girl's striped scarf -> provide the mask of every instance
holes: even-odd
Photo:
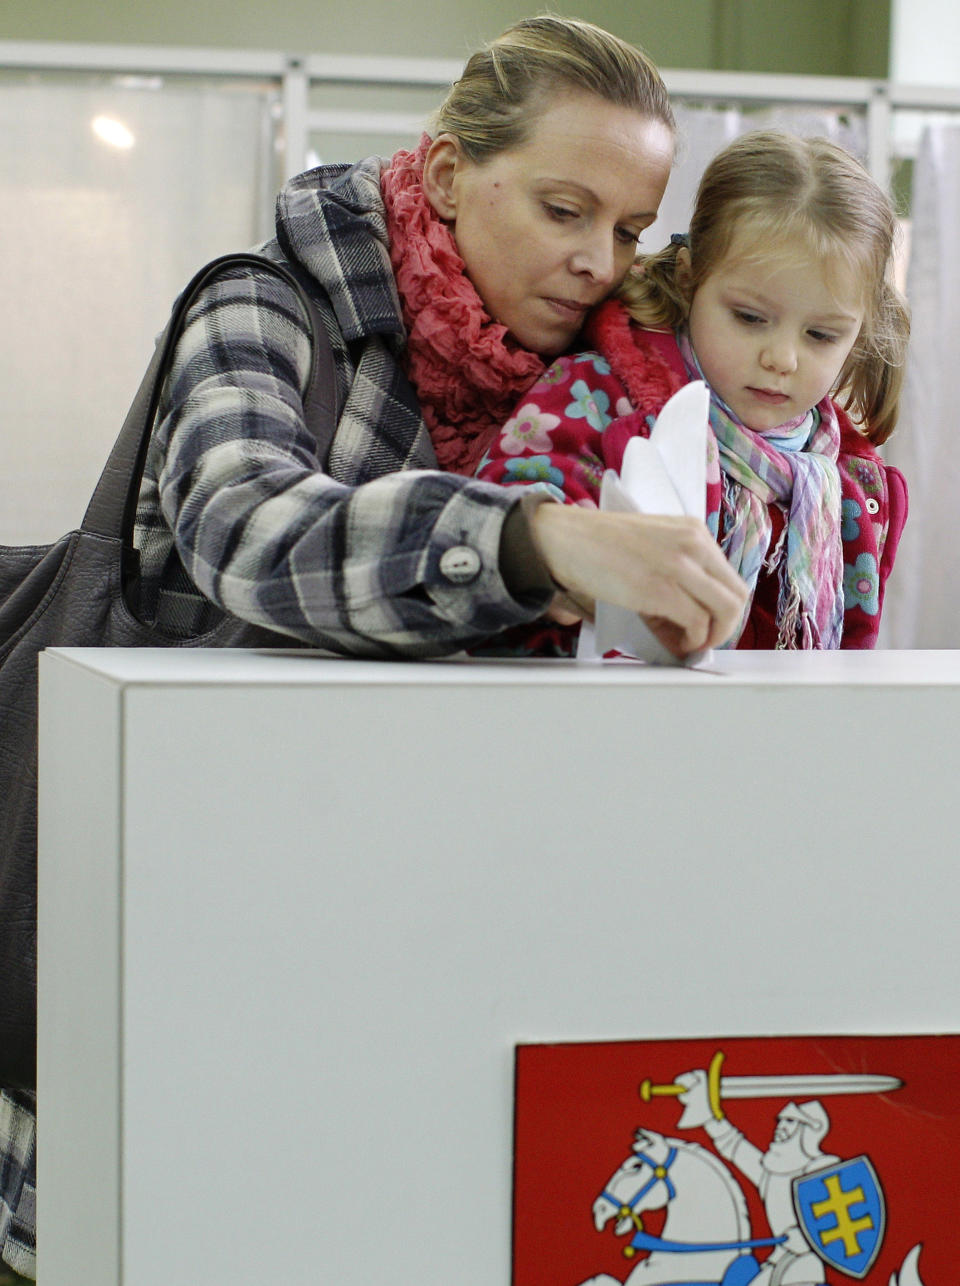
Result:
[[[761,569],[777,573],[780,582],[777,609],[778,648],[833,649],[840,647],[844,608],[841,532],[841,485],[837,464],[840,434],[836,413],[829,396],[799,420],[762,435],[745,427],[711,388],[710,422],[718,443],[722,473],[722,547],[731,565],[749,585],[752,597]],[[681,330],[676,337],[691,380],[704,378],[687,333]],[[772,527],[768,506],[775,501],[785,510],[784,531],[771,549]],[[746,623],[749,603],[740,628]]]

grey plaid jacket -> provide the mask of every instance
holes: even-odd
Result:
[[[335,353],[340,411],[337,432],[325,462],[304,419],[302,398],[310,359],[308,319],[290,287],[266,271],[228,270],[191,307],[163,396],[142,485],[135,538],[141,557],[142,612],[178,637],[198,633],[214,623],[218,608],[316,647],[359,656],[438,655],[458,650],[541,615],[551,596],[542,587],[515,598],[502,577],[499,556],[503,522],[520,498],[515,491],[440,471],[413,391],[398,362],[406,338],[389,255],[377,157],[349,166],[324,167],[296,177],[280,192],[277,204],[277,238],[259,249],[294,268],[315,299]]]
[[[278,196],[276,238],[259,251],[292,267],[315,300],[335,353],[340,412],[337,431],[325,463],[304,419],[302,398],[310,366],[310,322],[291,288],[267,271],[227,270],[195,301],[179,341],[148,455],[137,511],[135,539],[141,558],[141,610],[176,637],[189,637],[215,625],[221,610],[313,646],[361,656],[436,655],[452,652],[543,614],[553,590],[539,587],[515,598],[504,583],[499,563],[502,526],[521,494],[439,470],[414,394],[398,363],[406,339],[389,256],[377,157],[355,165],[316,169],[291,181]],[[0,1261],[31,1278],[35,1276],[35,1097],[0,1089]]]
[[[36,1098],[32,1092],[0,1089],[0,1262],[30,1280],[36,1279]]]

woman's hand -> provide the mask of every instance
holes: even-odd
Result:
[[[552,612],[592,614],[592,602],[599,600],[637,611],[668,650],[678,657],[726,642],[738,625],[749,593],[743,580],[733,571],[703,521],[687,517],[610,513],[557,504],[541,504],[532,516],[532,533],[553,579],[566,590],[568,602],[553,601]]]

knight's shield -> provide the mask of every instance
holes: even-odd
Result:
[[[824,1262],[851,1277],[863,1279],[874,1263],[882,1245],[885,1227],[885,1208],[883,1194],[875,1171],[867,1156],[863,1155],[793,1179],[793,1203],[799,1225],[810,1246]]]

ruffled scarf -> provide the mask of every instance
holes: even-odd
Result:
[[[430,204],[422,189],[423,162],[431,140],[424,134],[415,152],[398,151],[383,172],[381,180],[393,268],[408,336],[403,365],[416,393],[441,469],[471,475],[490,440],[510,416],[519,398],[543,373],[546,367],[539,356],[523,348],[488,314],[467,275],[451,231]]]
[[[801,418],[765,434],[747,429],[711,388],[710,422],[718,443],[723,479],[724,532],[720,541],[728,560],[749,585],[752,597],[761,568],[779,575],[777,612],[778,648],[839,648],[844,610],[840,477],[837,465],[840,440],[839,422],[829,397]],[[704,378],[687,333],[681,329],[676,338],[691,380]],[[785,510],[783,533],[771,550],[772,524],[768,506],[775,501]]]

